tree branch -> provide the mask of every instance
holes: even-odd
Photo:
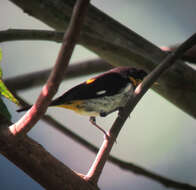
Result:
[[[0,153],[2,154],[9,160],[31,177],[43,187],[47,189],[54,189],[63,190],[65,189],[74,190],[78,189],[83,190],[97,190],[97,187],[93,186],[89,184],[83,179],[81,175],[76,173],[67,167],[62,163],[55,158],[49,153],[39,144],[27,136],[26,135],[21,139],[16,142],[15,139],[15,135],[13,138],[12,134],[7,135],[7,129],[9,122],[2,124],[2,120],[0,123],[1,132],[0,133]]]
[[[52,98],[55,94],[61,81],[62,81],[65,71],[70,59],[75,45],[79,36],[81,27],[84,19],[84,16],[87,10],[87,6],[89,2],[89,0],[77,0],[73,10],[73,14],[67,31],[64,36],[62,45],[57,58],[56,63],[52,71],[46,84],[43,88],[41,93],[38,98],[36,102],[32,107],[19,121],[12,125],[9,128],[12,134],[16,135],[21,134],[23,134],[29,131],[35,124],[44,114]]]
[[[64,32],[60,32],[49,30],[41,30],[17,29],[6,29],[8,30],[4,30],[0,31],[0,42],[12,41],[23,40],[43,40],[47,41],[62,42],[64,34]]]
[[[113,145],[119,133],[125,122],[139,101],[150,87],[158,78],[165,71],[175,63],[184,53],[185,52],[194,45],[196,44],[196,34],[192,36],[187,40],[174,52],[170,54],[152,71],[137,88],[136,88],[132,98],[129,101],[125,107],[120,110],[119,109],[119,114],[117,118],[113,124],[109,132],[109,134],[110,138],[106,138],[102,144],[102,145],[91,168],[85,178],[86,179],[92,183],[96,184],[99,178]]]
[[[195,64],[196,62],[196,46],[194,46],[186,52],[185,53],[182,57],[183,62],[184,61],[187,61],[193,64]],[[179,44],[174,44],[176,45],[172,45],[168,47],[164,47],[166,46],[161,47],[162,50],[166,52],[171,53],[171,52],[176,50],[179,46]]]

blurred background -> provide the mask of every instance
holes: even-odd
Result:
[[[171,104],[154,92],[150,90],[139,103],[131,116],[127,121],[120,134],[112,150],[111,154],[123,160],[134,163],[157,173],[175,180],[196,185],[196,167],[195,163],[196,157],[195,147],[196,143],[196,131],[195,120]],[[164,0],[125,0],[121,1],[115,0],[93,0],[91,3],[115,19],[158,46],[166,46],[182,42],[196,31],[196,0]],[[52,42],[32,41],[19,41],[15,42],[6,42],[0,44],[3,54],[2,66],[4,78],[16,76],[28,72],[36,71],[53,66],[59,50],[60,44]],[[78,144],[41,121],[29,132],[29,136],[44,146],[53,155],[75,171],[85,174],[88,170],[96,155],[79,144]],[[116,166],[108,162],[99,181],[100,189],[115,190],[121,189],[125,190],[150,189],[163,190],[167,188],[155,182],[144,177],[135,175],[129,172],[123,171]],[[103,135],[89,123],[88,118],[60,108],[50,108],[47,112],[59,121],[95,145],[100,146],[103,140]],[[0,30],[4,30],[9,28],[24,29],[50,29],[49,27],[37,20],[23,13],[23,11],[7,0],[0,0]],[[18,189],[39,190],[43,188],[0,154],[0,181],[1,189],[5,189],[14,190]],[[86,60],[97,57],[96,55],[80,46],[77,46],[72,57],[71,62]],[[56,96],[60,95],[73,86],[90,77],[90,76],[63,81]],[[25,91],[20,91],[19,94],[30,103],[34,102],[39,94],[41,87]],[[96,121],[107,130],[116,118],[116,112],[105,118],[100,118]],[[12,115],[12,122],[17,121],[24,113],[19,114],[15,112],[17,106],[5,100],[6,103]]]

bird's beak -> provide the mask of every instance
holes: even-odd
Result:
[[[135,87],[139,85],[142,81],[141,79],[136,79],[132,77],[129,77],[130,81],[132,82]],[[158,82],[154,82],[153,85],[159,86],[160,84]]]
[[[132,82],[135,87],[139,85],[142,81],[141,79],[136,79],[132,77],[129,77],[130,81]]]
[[[135,78],[131,77],[129,77],[130,80],[136,88],[137,85],[137,80]]]

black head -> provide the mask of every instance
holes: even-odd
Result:
[[[122,76],[127,77],[133,77],[135,79],[139,80],[143,80],[144,77],[148,75],[147,74],[144,70],[140,69],[138,69],[130,67],[117,67],[111,70],[113,72],[117,72],[122,74]]]
[[[129,76],[133,77],[138,80],[143,80],[146,75],[147,77],[147,73],[143,70],[142,69],[130,68],[128,71],[128,76],[131,77]]]
[[[133,83],[135,87],[143,80],[146,75],[147,77],[147,73],[144,70],[140,69],[138,69],[130,67],[118,67],[112,70],[115,72],[116,72],[120,73],[123,77],[129,78],[129,80]]]

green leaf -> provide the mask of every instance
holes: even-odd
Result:
[[[2,49],[0,47],[0,63],[2,60]]]
[[[2,79],[2,70],[0,66],[0,93],[5,97],[14,103],[18,105],[19,105],[19,102],[8,89],[5,85]],[[2,59],[2,51],[0,48],[0,62]]]
[[[8,119],[9,120],[11,120],[11,116],[6,106],[0,97],[0,115],[2,115]]]
[[[5,97],[14,103],[18,105],[20,105],[19,102],[8,89],[3,82],[1,78],[0,80],[0,93]]]
[[[0,63],[2,60],[2,51],[0,47]],[[0,67],[0,78],[2,78],[2,69]]]

